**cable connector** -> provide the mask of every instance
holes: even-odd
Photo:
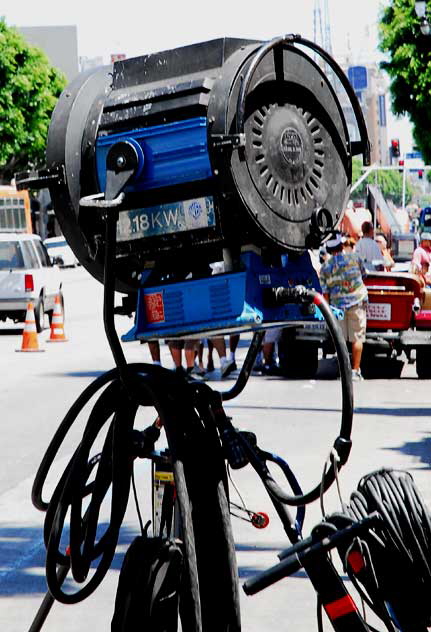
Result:
[[[337,467],[339,468],[346,464],[347,460],[348,460],[352,445],[352,441],[343,438],[339,436],[336,439],[333,446],[333,450],[331,453],[331,457],[335,459],[334,450],[338,458]]]
[[[227,460],[232,469],[240,469],[246,466],[250,462],[244,449],[243,444],[239,436],[239,432],[230,424],[226,424],[225,428],[221,431],[220,436]]]
[[[298,285],[293,287],[283,287],[275,288],[274,291],[275,299],[277,304],[294,303],[312,303],[314,298],[314,294],[309,289],[302,285]]]
[[[142,431],[134,430],[132,432],[132,457],[144,458],[148,456],[154,449],[155,444],[160,436],[160,429],[154,423]]]

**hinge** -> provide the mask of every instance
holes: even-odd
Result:
[[[220,149],[236,149],[245,146],[245,133],[239,134],[212,134],[211,136],[212,142],[214,147]]]

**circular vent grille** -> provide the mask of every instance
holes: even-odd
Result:
[[[302,207],[319,202],[319,191],[323,182],[325,151],[325,131],[318,120],[309,112],[300,107],[289,105],[280,106],[272,103],[262,105],[252,115],[247,124],[250,129],[250,140],[252,151],[250,169],[256,186],[267,201],[272,197],[271,208],[278,213],[287,207]]]
[[[319,67],[302,51],[293,47],[275,49],[260,59],[253,72],[242,110],[234,98],[227,114],[225,129],[231,131],[240,130],[244,135],[245,147],[231,153],[230,170],[241,202],[247,210],[252,237],[262,243],[275,243],[291,251],[300,252],[322,237],[319,233],[315,240],[314,219],[322,208],[327,211],[329,226],[336,226],[346,203],[351,176],[351,162],[348,132],[340,105],[330,83]],[[237,127],[235,117],[242,113],[241,126]],[[235,78],[240,91],[242,73]]]

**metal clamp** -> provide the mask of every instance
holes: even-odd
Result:
[[[214,147],[220,149],[236,149],[245,146],[245,133],[239,134],[213,134],[211,137]]]

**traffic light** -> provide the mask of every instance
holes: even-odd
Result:
[[[421,170],[418,170],[418,179],[422,180],[423,178],[423,170],[419,169]]]
[[[401,167],[399,170],[400,173],[402,173],[404,169],[404,160],[399,160],[398,162],[398,166]]]
[[[399,157],[400,155],[400,148],[399,139],[392,139],[391,142],[391,152],[393,157]]]

